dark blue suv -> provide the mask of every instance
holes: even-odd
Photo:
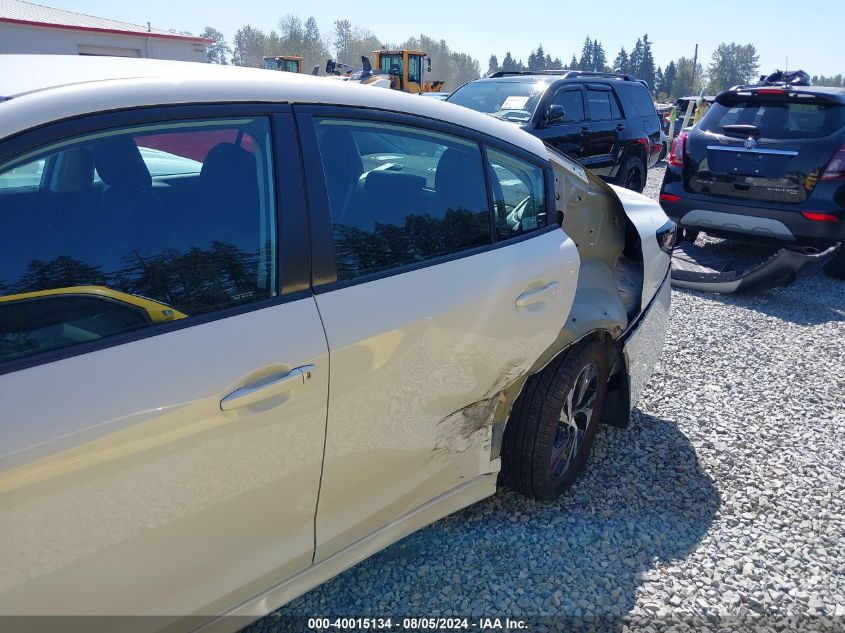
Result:
[[[758,85],[738,86],[717,95],[713,104],[696,127],[676,138],[671,149],[660,197],[662,208],[678,224],[682,235],[693,238],[700,229],[717,236],[734,237],[778,244],[823,248],[845,240],[845,88],[811,87],[799,78],[777,76]],[[827,273],[845,277],[845,254],[841,251],[827,266]]]

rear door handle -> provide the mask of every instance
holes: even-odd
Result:
[[[304,384],[306,380],[310,379],[315,367],[311,365],[305,365],[293,369],[280,376],[272,376],[261,381],[254,385],[239,388],[223,398],[220,402],[220,410],[227,411],[247,406],[278,395],[289,392],[296,387]]]
[[[620,123],[621,124],[617,124],[615,129],[618,131],[621,131],[625,129],[625,125]]]
[[[516,307],[525,307],[539,302],[546,301],[550,299],[557,294],[560,286],[559,282],[556,281],[539,288],[527,291],[516,298]]]
[[[583,136],[585,136],[589,134],[590,133],[590,129],[587,127],[582,127],[580,133]]]

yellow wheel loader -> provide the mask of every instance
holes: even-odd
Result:
[[[304,72],[303,67],[303,59],[301,56],[287,55],[281,55],[277,56],[262,56],[264,69],[295,73],[300,73]],[[319,67],[315,66],[311,74],[318,75],[319,71]]]
[[[328,60],[326,66],[326,74],[346,80],[379,87],[384,87],[416,94],[431,92],[440,92],[444,86],[444,81],[424,80],[424,73],[431,73],[431,61],[425,52],[413,50],[382,50],[374,51],[375,68],[366,56],[362,56],[362,67],[355,67]]]

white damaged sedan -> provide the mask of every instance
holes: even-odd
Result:
[[[657,204],[631,191],[614,188],[508,123],[437,100],[287,73],[115,58],[5,56],[0,75],[0,503],[0,615],[156,615],[134,627],[244,626],[220,615],[259,617],[426,524],[494,493],[499,483],[536,498],[553,499],[570,485],[586,462],[598,423],[625,425],[661,351],[670,304],[669,268],[675,228]]]

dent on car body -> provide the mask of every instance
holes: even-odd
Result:
[[[733,268],[719,256],[689,242],[685,242],[676,247],[672,260],[672,286],[726,294],[741,291],[756,290],[791,284],[800,273],[804,274],[821,269],[831,259],[840,247],[838,243],[820,252],[810,249],[782,248],[761,263],[748,267],[741,271]]]

